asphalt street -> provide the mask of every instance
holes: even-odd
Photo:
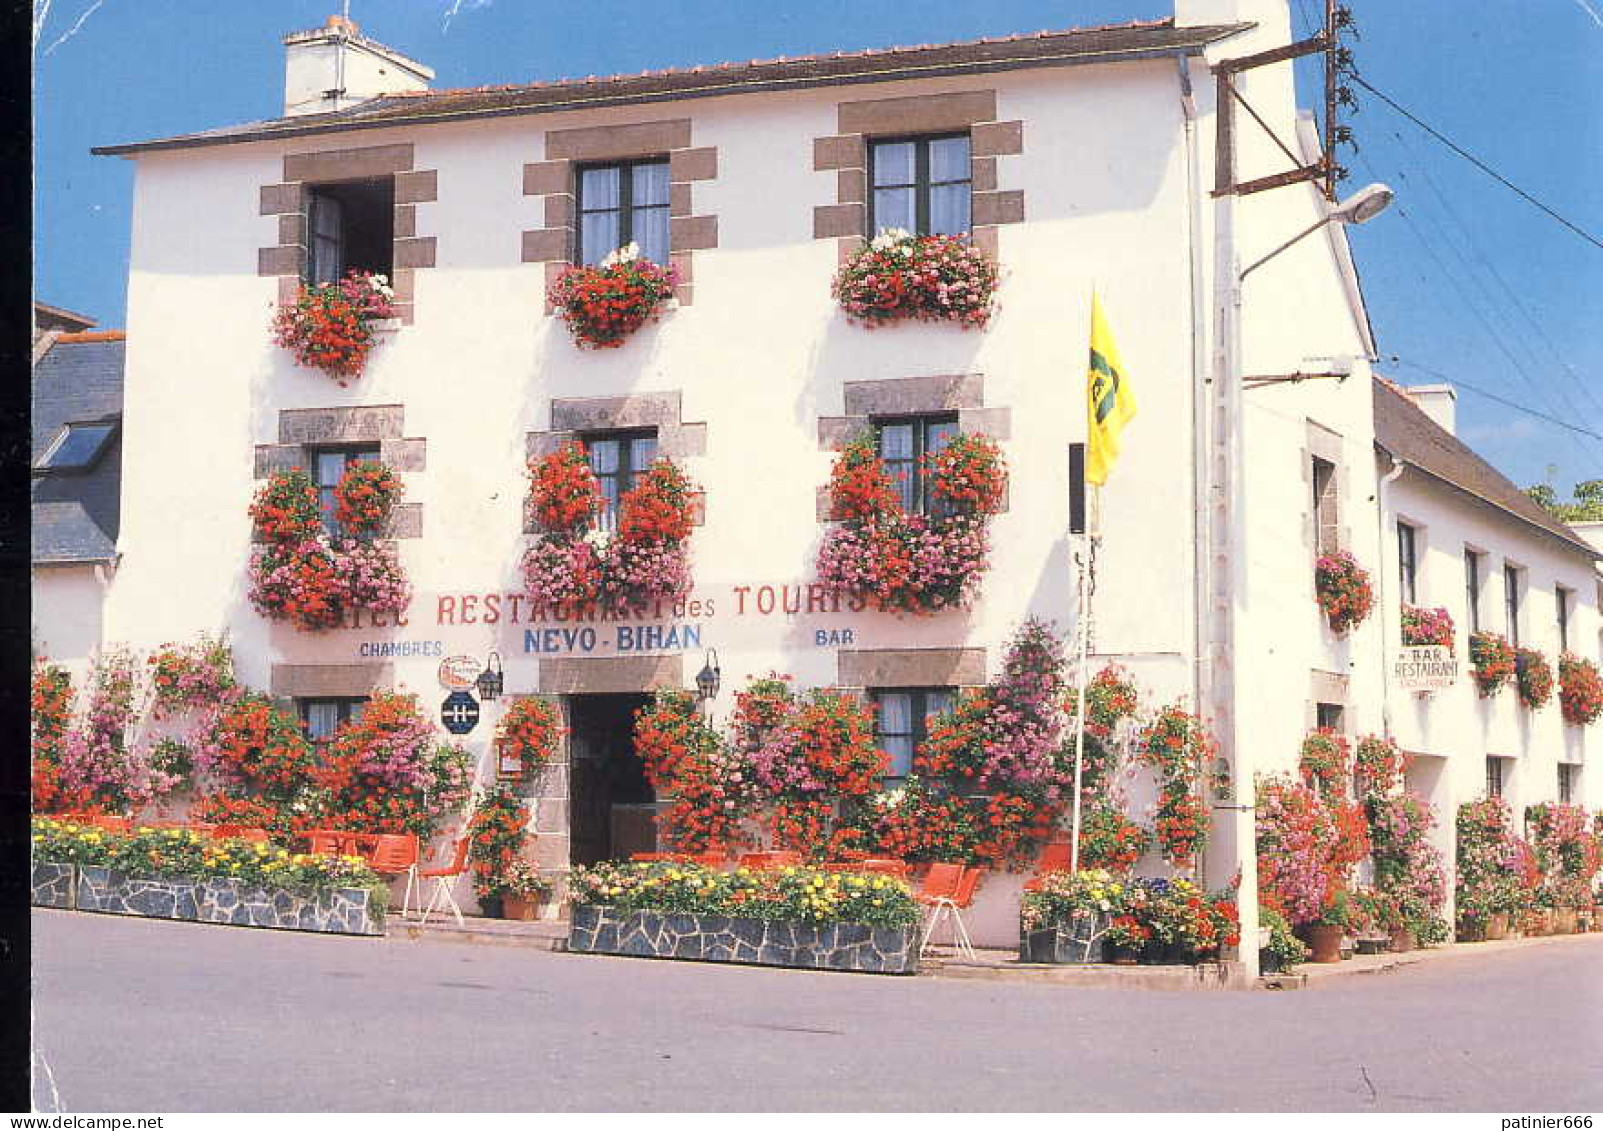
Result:
[[[1179,993],[785,971],[561,954],[473,944],[328,937],[38,910],[34,913],[35,1108],[65,1111],[635,1111],[1471,1110],[1513,1113],[1603,1111],[1603,935],[1417,965],[1388,974],[1332,979],[1318,989],[1286,993]]]

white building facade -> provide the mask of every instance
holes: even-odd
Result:
[[[1502,718],[1446,719],[1475,705],[1417,704],[1384,688],[1395,605],[1341,638],[1328,631],[1313,598],[1313,559],[1326,538],[1393,577],[1394,515],[1416,515],[1444,540],[1477,539],[1529,570],[1531,631],[1551,625],[1540,597],[1591,565],[1532,534],[1514,550],[1488,533],[1448,527],[1404,475],[1378,511],[1369,334],[1344,238],[1333,224],[1252,274],[1241,288],[1239,343],[1227,350],[1229,277],[1326,213],[1309,184],[1222,202],[1209,197],[1215,148],[1212,63],[1289,41],[1285,0],[1178,0],[1175,20],[980,43],[482,91],[418,93],[428,69],[405,60],[395,80],[372,44],[350,107],[320,114],[301,97],[319,85],[291,58],[293,114],[270,123],[105,149],[137,163],[129,291],[121,566],[106,609],[105,638],[141,647],[226,631],[242,681],[303,704],[351,700],[390,686],[438,700],[442,658],[500,654],[508,693],[553,696],[572,731],[563,766],[547,775],[534,808],[540,864],[553,871],[622,848],[616,811],[650,802],[624,789],[609,799],[592,764],[627,754],[626,713],[654,688],[687,686],[715,650],[726,692],[770,671],[870,693],[976,686],[998,671],[1003,641],[1029,615],[1073,627],[1077,537],[1068,534],[1070,446],[1085,441],[1084,373],[1091,287],[1100,290],[1141,405],[1103,499],[1093,654],[1129,666],[1151,700],[1229,708],[1224,747],[1235,781],[1295,764],[1300,739],[1334,705],[1351,735],[1395,728],[1406,747],[1452,762],[1450,800],[1472,784],[1458,744],[1508,752],[1522,798],[1560,757],[1584,759],[1584,741],[1540,720],[1540,739]],[[997,438],[1011,470],[1006,510],[991,522],[992,564],[973,608],[917,617],[854,611],[817,584],[813,569],[834,446],[854,431],[885,422],[950,424]],[[688,600],[627,624],[538,620],[521,587],[527,458],[570,439],[651,440],[705,491]],[[405,618],[311,634],[262,619],[247,600],[251,494],[274,468],[373,454],[403,473],[406,504],[393,530],[416,596]],[[847,321],[828,289],[839,260],[871,233],[868,154],[880,143],[961,139],[968,230],[1001,264],[1000,310],[984,330],[913,323],[868,331]],[[682,277],[677,308],[615,350],[582,351],[544,301],[547,285],[584,239],[580,174],[643,163],[664,167],[668,250]],[[316,200],[333,200],[395,278],[403,318],[348,387],[296,365],[267,328],[277,302],[292,295],[314,254]],[[1283,64],[1241,81],[1272,127],[1317,154]],[[1221,802],[1205,871],[1220,886],[1251,861],[1250,811]],[[1241,376],[1339,369],[1350,377],[1255,388],[1232,410],[1221,389],[1221,350]],[[990,885],[978,938],[1016,938],[1016,878]],[[1597,640],[1595,587],[1577,587],[1576,635]],[[290,37],[290,50],[327,49],[330,35],[367,43],[343,25]],[[488,765],[494,704],[465,743]],[[1314,506],[1314,477],[1341,499],[1335,516]],[[1230,681],[1220,679],[1220,624],[1230,626]],[[1242,140],[1243,167],[1272,150],[1266,139]]]

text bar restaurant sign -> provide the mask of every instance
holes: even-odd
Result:
[[[1448,647],[1440,645],[1403,646],[1395,652],[1393,667],[1394,680],[1401,689],[1412,691],[1435,691],[1451,687],[1459,679],[1460,661]]]

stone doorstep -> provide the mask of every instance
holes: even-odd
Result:
[[[570,926],[566,920],[546,920],[524,921],[465,916],[462,926],[458,926],[453,917],[448,914],[444,917],[431,916],[427,923],[391,916],[386,920],[386,936],[393,939],[447,941],[523,947],[548,951],[565,950]]]
[[[1134,989],[1180,991],[1212,991],[1250,989],[1241,965],[1235,962],[1197,966],[1146,966],[1034,964],[1019,962],[1016,951],[978,949],[976,959],[967,959],[952,947],[934,946],[921,962],[920,974],[947,978],[1017,982],[1105,989]]]

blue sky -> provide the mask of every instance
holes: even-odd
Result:
[[[1575,480],[1603,477],[1603,442],[1507,407],[1492,397],[1603,435],[1603,250],[1550,219],[1430,138],[1362,89],[1361,109],[1351,120],[1361,151],[1346,156],[1353,186],[1382,179],[1398,190],[1398,206],[1352,234],[1381,354],[1400,359],[1382,369],[1406,384],[1449,379],[1459,384],[1460,435],[1522,485],[1551,477],[1562,493]],[[55,0],[35,56],[36,296],[119,327],[124,315],[132,165],[87,153],[91,145],[155,137],[277,115],[281,103],[283,34],[320,24],[341,0],[103,0],[74,35],[55,45],[95,0]],[[976,37],[1170,15],[1173,0],[906,0],[880,6],[845,0],[681,0],[659,7],[628,0],[463,0],[447,24],[453,0],[351,0],[351,14],[367,34],[434,67],[441,88]],[[1356,63],[1369,82],[1579,227],[1603,240],[1603,0],[1350,0],[1360,24]],[[1320,0],[1291,0],[1296,30],[1307,31]],[[1311,70],[1302,89],[1317,90]]]

